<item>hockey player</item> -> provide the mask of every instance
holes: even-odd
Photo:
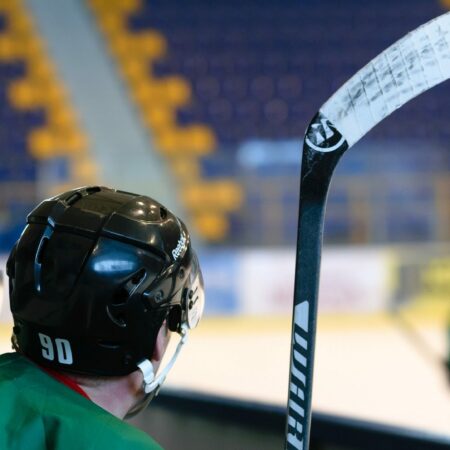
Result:
[[[91,449],[160,449],[150,437],[120,420],[142,410],[157,393],[187,337],[188,331],[196,326],[202,314],[204,301],[202,276],[185,224],[163,206],[151,198],[100,187],[89,187],[70,191],[43,202],[29,214],[26,228],[11,252],[7,265],[10,287],[10,298],[14,324],[12,340],[16,352],[0,355],[0,446],[1,450],[20,449],[86,450]],[[156,373],[167,346],[172,331],[178,333],[181,339],[171,360],[160,373]]]

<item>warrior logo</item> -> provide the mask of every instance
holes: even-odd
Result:
[[[330,152],[340,148],[345,141],[344,137],[336,129],[328,119],[319,112],[313,119],[306,133],[305,140],[308,146],[316,151],[325,152]]]
[[[288,408],[288,433],[287,437],[288,449],[303,450],[305,445],[304,438],[305,431],[304,426],[307,420],[305,416],[307,410],[306,403],[309,400],[306,395],[307,390],[306,371],[308,364],[307,356],[308,342],[308,325],[309,303],[307,300],[295,306],[294,331],[293,341],[294,339],[293,352],[291,366],[290,393],[291,392]]]

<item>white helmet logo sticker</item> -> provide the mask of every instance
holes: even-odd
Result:
[[[179,256],[180,256],[185,246],[186,242],[186,235],[183,233],[182,232],[180,238],[178,241],[176,248],[172,250],[172,255],[175,261]]]

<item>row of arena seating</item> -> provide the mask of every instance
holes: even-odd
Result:
[[[73,182],[84,183],[91,179],[94,168],[88,157],[86,137],[81,131],[67,94],[58,78],[44,46],[22,1],[18,0],[0,1],[0,186],[2,193],[0,204],[1,221],[0,226],[0,251],[6,251],[21,231],[25,214],[36,202],[38,196],[52,194],[41,187],[52,180],[41,179],[44,176],[57,173],[55,190],[62,189]]]
[[[350,0],[340,7],[333,0],[303,1],[289,1],[281,6],[273,2],[248,1],[243,4],[234,0],[219,5],[203,0],[192,2],[186,8],[181,1],[144,1],[128,21],[128,28],[136,33],[152,30],[161,33],[166,40],[168,50],[148,69],[156,77],[180,76],[186,79],[192,90],[191,102],[178,108],[177,121],[183,125],[199,122],[209,125],[213,130],[220,144],[237,144],[249,137],[275,139],[300,137],[312,113],[339,85],[389,44],[424,21],[443,12],[437,1],[421,2],[396,1],[394,9],[388,1],[369,2]],[[383,128],[376,133],[399,137],[399,131],[415,135],[416,125],[403,118],[407,124],[391,122],[391,126]],[[434,95],[421,100],[420,109],[441,111],[446,109],[445,98]]]
[[[374,177],[370,180],[362,176],[357,180],[347,176],[336,176],[333,181],[329,196],[325,224],[325,242],[335,244],[346,242],[358,243],[415,242],[423,242],[442,235],[444,240],[448,239],[448,226],[450,214],[450,206],[448,202],[448,192],[450,192],[450,181],[448,177],[437,178],[430,183],[425,180],[419,184],[415,178],[398,179],[396,185],[386,182],[387,178]],[[278,175],[262,182],[259,177],[255,177],[246,186],[247,200],[252,207],[243,211],[239,219],[232,222],[233,236],[237,243],[245,242],[256,246],[261,242],[269,242],[275,245],[294,245],[297,231],[298,190],[298,179]],[[264,227],[261,226],[261,218],[264,218]]]
[[[269,164],[252,168],[244,167],[239,159],[239,149],[250,140],[278,141],[287,139],[298,141],[299,160],[301,138],[308,121],[320,105],[350,76],[381,50],[409,30],[442,12],[447,0],[406,0],[370,2],[366,0],[287,0],[281,5],[269,0],[230,1],[215,4],[206,0],[193,0],[187,4],[180,0],[86,0],[135,104],[156,148],[167,161],[179,183],[180,195],[200,236],[211,242],[287,244],[295,237],[298,194],[298,165]],[[410,239],[427,240],[449,238],[450,210],[446,205],[449,187],[450,158],[447,149],[449,136],[448,86],[442,85],[425,94],[385,121],[367,136],[375,144],[350,151],[339,165],[330,198],[327,230],[330,241],[373,242]],[[0,173],[3,191],[1,224],[8,222],[8,211],[25,210],[43,167],[50,173],[58,173],[58,179],[86,184],[94,169],[86,154],[87,144],[65,91],[21,0],[0,1]],[[419,186],[382,182],[388,194],[378,197],[371,194],[365,183],[374,188],[374,180],[387,174],[424,181]],[[393,138],[404,142],[393,149]],[[424,149],[424,139],[431,145]]]
[[[276,168],[272,166],[254,170],[250,177],[240,165],[237,154],[242,143],[254,139],[280,140],[291,139],[300,140],[307,124],[317,108],[348,78],[383,49],[411,29],[443,12],[444,2],[415,0],[383,1],[288,0],[281,5],[269,0],[229,1],[218,4],[205,0],[194,0],[188,4],[180,0],[90,0],[92,7],[149,129],[162,153],[169,158],[176,174],[187,183],[195,177],[205,181],[183,198],[194,211],[214,200],[224,202],[230,197],[226,227],[213,220],[203,222],[203,237],[219,239],[228,228],[228,242],[247,243],[288,243],[295,234],[298,183],[288,183],[286,190],[271,186]],[[435,217],[450,223],[450,213],[442,205],[448,184],[432,181],[433,173],[450,173],[450,158],[445,148],[449,137],[447,97],[448,87],[444,85],[416,100],[372,131],[369,136],[378,144],[344,159],[336,175],[354,179],[352,191],[345,182],[343,190],[331,195],[327,228],[330,240],[358,242],[414,239],[425,240],[449,237],[436,223]],[[374,218],[367,206],[378,207],[379,201],[368,194],[363,207],[354,197],[367,177],[382,177],[387,173],[426,178],[429,184],[424,189],[391,185],[392,193],[382,203],[380,217]],[[227,179],[227,186],[241,186],[245,195],[239,214],[232,213],[239,195],[223,190],[221,197],[209,191],[210,181]],[[398,148],[384,148],[384,144],[393,139],[406,141]],[[291,170],[285,168],[285,177],[298,178],[298,165]],[[421,144],[425,139],[432,142],[428,153]],[[402,216],[392,220],[395,210]],[[193,128],[198,135],[185,133]]]
[[[154,77],[151,69],[155,62],[168,52],[166,38],[160,33],[151,29],[146,29],[136,32],[128,27],[129,16],[140,13],[142,4],[136,0],[113,1],[107,0],[91,0],[89,4],[108,43],[110,50],[118,64],[131,95],[139,109],[144,126],[148,127],[156,147],[167,160],[178,182],[181,200],[190,215],[190,219],[200,236],[211,241],[223,240],[229,232],[228,214],[238,209],[242,202],[241,188],[235,179],[224,177],[212,179],[205,179],[200,176],[199,163],[201,157],[216,151],[217,139],[212,129],[201,121],[191,121],[188,125],[177,122],[177,110],[190,103],[192,99],[192,87],[185,78],[176,74],[165,77]]]

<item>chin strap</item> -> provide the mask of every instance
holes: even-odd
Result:
[[[144,380],[143,381],[143,388],[145,395],[142,400],[133,407],[128,412],[125,417],[126,420],[133,417],[145,409],[153,398],[158,395],[160,389],[168,373],[174,364],[183,346],[187,340],[187,336],[188,326],[182,326],[180,333],[181,338],[172,357],[162,372],[155,378],[153,366],[150,360],[146,359],[142,361],[137,365],[138,369],[142,372]]]
[[[150,360],[146,359],[140,362],[137,366],[143,375],[143,388],[145,395],[142,400],[128,411],[124,419],[128,419],[133,417],[145,409],[153,398],[158,395],[160,389],[168,373],[174,364],[183,346],[187,340],[188,327],[184,324],[179,333],[181,337],[174,354],[166,366],[159,375],[155,378],[153,366]]]
[[[143,383],[143,388],[145,393],[148,394],[154,391],[156,396],[164,382],[167,375],[173,366],[183,346],[187,340],[187,332],[188,330],[186,326],[182,326],[180,333],[181,338],[178,344],[174,354],[166,366],[156,378],[154,372],[152,363],[147,359],[140,362],[137,366],[142,373],[144,378]]]

